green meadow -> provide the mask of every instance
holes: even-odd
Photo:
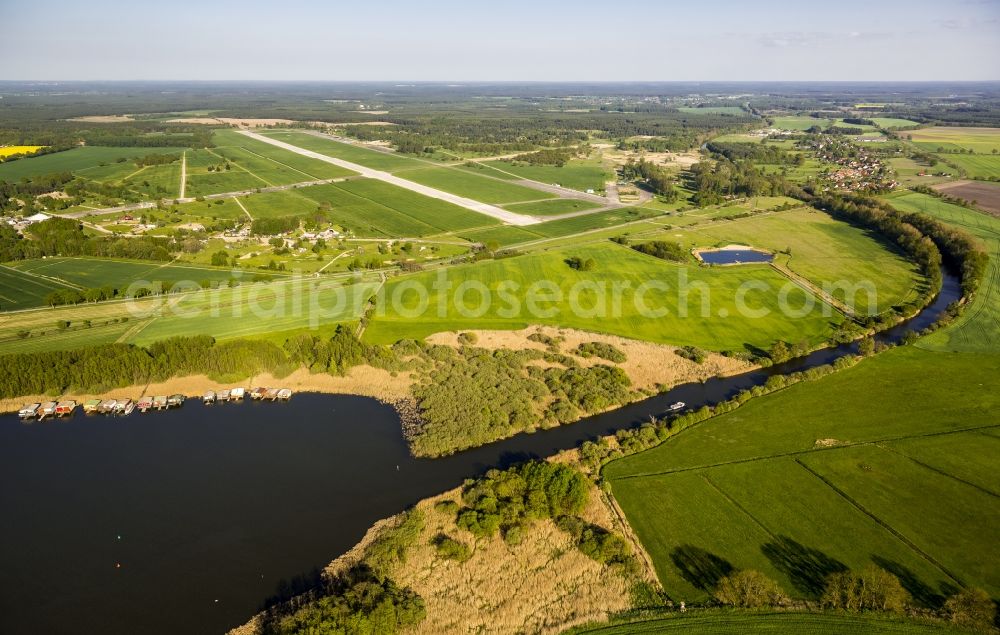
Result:
[[[777,116],[773,118],[775,128],[794,131],[803,131],[815,126],[826,127],[830,122],[830,120],[811,117],[809,116]]]
[[[133,282],[139,281],[174,282],[185,281],[199,283],[203,281],[218,282],[247,277],[256,274],[240,272],[235,273],[231,269],[216,267],[202,267],[179,264],[97,258],[74,257],[70,258],[50,258],[20,261],[9,266],[30,275],[43,275],[84,288],[93,288],[107,286],[123,289]],[[262,273],[270,278],[277,275]]]
[[[6,265],[0,265],[0,310],[7,311],[25,309],[44,305],[46,296],[55,291],[74,287],[64,281],[49,277],[37,275]]]
[[[884,117],[869,117],[879,128],[889,129],[916,126],[920,125],[919,122],[912,121],[907,119]]]
[[[1000,156],[979,154],[972,155],[948,154],[943,154],[938,157],[962,168],[968,177],[978,179],[996,179],[1000,178]]]
[[[776,340],[822,342],[842,317],[817,301],[801,318],[788,318],[779,311],[778,294],[786,286],[790,305],[798,309],[807,304],[807,293],[768,266],[750,266],[712,269],[670,263],[609,242],[459,266],[392,279],[387,284],[365,336],[371,342],[389,343],[406,338],[420,338],[436,332],[481,328],[516,329],[536,324],[570,327],[677,345],[689,344],[713,350],[744,350],[748,345],[768,349]],[[595,260],[593,271],[572,270],[565,261],[571,257]],[[531,286],[541,281],[552,281],[549,291]],[[648,282],[657,281],[664,287],[651,289]],[[745,282],[754,287],[739,294]],[[749,312],[740,311],[740,296]]]
[[[947,150],[962,149],[967,150],[971,149],[977,154],[990,154],[995,150],[1000,152],[1000,128],[954,127],[947,127],[929,127],[902,133],[904,137],[908,138],[921,148],[932,152],[941,148]]]
[[[238,161],[241,157],[247,159],[249,163],[248,168],[255,171],[253,166],[265,166],[260,169],[278,169],[282,173],[290,172],[294,182],[336,178],[354,175],[355,173],[339,166],[293,152],[249,137],[232,130],[218,130],[213,138],[221,154],[238,150],[239,154],[234,156]]]
[[[982,435],[998,426],[991,414],[1000,404],[1000,356],[993,354],[941,354],[910,347],[889,351],[820,380],[798,384],[690,428],[650,450],[609,463],[603,471],[629,521],[653,559],[660,580],[673,600],[704,601],[720,576],[735,568],[756,568],[776,579],[791,596],[816,599],[827,574],[874,563],[896,574],[919,605],[935,607],[962,585],[981,586],[994,595],[1000,590],[995,564],[1000,556],[990,528],[1000,522],[993,462],[995,438]],[[976,381],[949,382],[944,390],[942,377],[976,377]],[[951,454],[956,448],[970,452],[967,461]]]
[[[920,341],[918,346],[932,350],[951,351],[974,351],[993,350],[1000,338],[1000,219],[980,212],[944,202],[934,197],[918,193],[909,192],[887,197],[889,203],[901,211],[923,213],[963,229],[979,238],[991,254],[986,276],[971,305],[949,328],[934,333]]]
[[[505,209],[522,214],[541,216],[558,215],[562,214],[599,208],[600,204],[590,201],[578,199],[566,198],[561,198],[542,201],[505,205]]]
[[[500,204],[556,198],[554,194],[515,184],[505,180],[485,176],[461,169],[438,167],[430,167],[420,169],[408,170],[398,175],[402,178],[460,196],[487,203]]]
[[[127,159],[121,166],[122,171],[131,166],[130,172],[139,169],[129,160],[151,154],[183,153],[184,148],[176,147],[118,147],[82,146],[61,152],[25,159],[0,163],[0,180],[15,181],[25,178],[60,172],[72,172],[88,178],[88,171],[102,169],[111,165],[120,159]]]
[[[745,244],[777,253],[776,262],[807,279],[818,287],[830,286],[836,299],[850,302],[862,309],[867,309],[870,287],[878,312],[914,299],[917,291],[924,283],[924,278],[894,245],[883,243],[869,233],[810,208],[801,209],[737,219],[730,222],[720,222],[665,230],[659,238],[676,241],[693,248]],[[638,236],[632,241],[642,242]]]
[[[603,191],[605,182],[613,178],[612,173],[602,165],[600,158],[595,157],[591,159],[574,159],[569,161],[563,166],[559,167],[555,166],[533,165],[508,161],[490,161],[483,164],[490,167],[484,173],[495,176],[507,174],[548,184],[556,184],[562,187],[580,191],[591,189],[595,191]]]
[[[607,626],[582,627],[569,631],[575,635],[651,635],[663,633],[684,633],[688,635],[744,635],[748,633],[795,633],[801,635],[845,635],[855,634],[874,635],[962,633],[967,631],[952,628],[942,623],[927,623],[875,613],[853,614],[829,613],[811,613],[753,611],[699,610],[684,613],[671,611],[656,617],[649,617]]]

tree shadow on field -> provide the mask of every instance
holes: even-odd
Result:
[[[696,588],[711,593],[721,579],[734,571],[733,565],[724,559],[701,548],[691,545],[680,545],[671,552],[670,557],[672,562],[679,571],[682,578]]]
[[[798,591],[811,598],[818,598],[823,592],[826,585],[826,578],[831,574],[848,570],[846,565],[817,549],[805,546],[787,536],[778,536],[775,540],[761,545],[761,551],[777,569],[787,576]]]
[[[872,555],[872,560],[875,565],[887,571],[897,577],[904,588],[918,604],[926,608],[937,609],[942,607],[947,596],[959,591],[958,587],[945,583],[941,584],[941,593],[936,592],[932,587],[921,581],[913,571],[899,563],[876,555]]]

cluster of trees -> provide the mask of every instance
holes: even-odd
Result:
[[[570,160],[574,158],[577,152],[576,148],[546,148],[534,152],[517,155],[512,160],[516,162],[526,163],[532,165],[549,165],[558,167],[562,167]]]
[[[133,163],[138,167],[165,165],[175,162],[181,159],[181,155],[177,154],[163,153],[154,153],[135,158]]]
[[[565,259],[564,262],[572,269],[579,271],[592,271],[596,269],[596,261],[592,258],[584,258],[577,256],[572,256]]]
[[[722,156],[731,161],[750,160],[764,164],[789,165],[801,166],[805,161],[803,153],[788,153],[779,147],[762,143],[727,142],[711,141],[706,144],[706,149],[715,154]]]
[[[632,246],[633,249],[641,253],[665,260],[683,262],[689,259],[688,251],[678,242],[657,240],[638,244]]]
[[[424,600],[411,589],[400,586],[389,578],[380,578],[368,569],[360,565],[335,578],[322,580],[318,588],[293,599],[279,611],[275,610],[265,616],[261,630],[264,635],[286,635],[348,633],[355,635],[390,635],[401,632],[418,624],[427,616]]]
[[[18,260],[48,256],[88,256],[163,261],[171,260],[171,252],[179,249],[179,244],[172,239],[152,237],[116,238],[112,237],[92,237],[84,233],[82,225],[78,221],[64,218],[53,218],[29,226],[26,232],[31,235],[31,240],[25,240],[12,228],[6,225],[0,225],[0,261]]]
[[[112,299],[118,295],[118,290],[110,286],[102,286],[104,287],[88,288],[80,290],[67,288],[54,291],[48,294],[45,299],[45,303],[50,306],[56,306],[74,304],[79,304],[85,302],[97,302]]]
[[[569,515],[560,517],[556,521],[558,527],[572,536],[578,549],[585,555],[602,564],[614,566],[620,566],[632,571],[638,570],[638,564],[627,541],[622,536],[613,533],[598,525],[584,521],[578,517]]]
[[[597,412],[632,400],[631,382],[620,368],[603,365],[581,368],[573,358],[556,353],[533,350],[487,350],[466,345],[460,352],[445,346],[425,346],[417,353],[433,363],[412,390],[421,414],[421,424],[410,431],[410,441],[415,455],[438,456],[482,445],[531,429],[538,425],[556,425],[573,421],[586,414]],[[553,365],[545,370],[527,362],[541,358]],[[393,348],[396,355],[401,355],[400,344]],[[543,411],[538,404],[548,402]]]
[[[871,119],[856,117],[851,117],[847,118],[843,118],[843,122],[855,126],[874,126],[875,122]]]
[[[622,178],[628,181],[639,180],[652,191],[670,202],[677,200],[678,195],[674,187],[675,180],[671,171],[664,167],[642,159],[637,162],[630,158],[621,169]]]
[[[125,344],[111,343],[81,349],[8,354],[0,358],[6,371],[0,378],[0,394],[3,398],[68,391],[95,392],[152,381],[162,381],[174,376],[205,374],[222,379],[248,376],[264,372],[278,372],[290,370],[285,353],[274,343],[255,340],[236,340],[217,342],[209,336],[200,335],[162,340],[146,348]]]
[[[691,200],[698,206],[703,206],[722,203],[728,197],[745,196],[773,196],[785,194],[789,186],[781,175],[767,175],[758,170],[751,161],[733,161],[721,158],[713,162],[699,162],[689,169],[693,186],[696,191]]]
[[[466,481],[462,495],[463,506],[456,514],[457,525],[478,537],[490,537],[500,532],[509,544],[518,544],[531,521],[579,514],[587,503],[589,485],[583,474],[568,465],[538,461],[530,461],[502,471],[494,469],[479,479]]]

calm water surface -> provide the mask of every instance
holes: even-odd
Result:
[[[192,400],[178,410],[119,418],[77,416],[27,425],[10,415],[0,417],[0,629],[4,635],[81,633],[165,635],[219,633],[248,619],[285,581],[315,569],[353,546],[374,521],[398,512],[422,498],[454,486],[489,467],[552,454],[593,437],[644,422],[678,400],[693,408],[722,401],[741,389],[765,382],[769,375],[827,363],[854,349],[846,346],[823,350],[771,369],[679,387],[661,395],[557,429],[514,438],[442,459],[420,460],[409,457],[395,410],[368,398],[300,393],[288,403],[201,404]],[[958,280],[948,275],[937,301],[908,325],[885,334],[886,339],[898,338],[905,329],[926,327],[958,294]]]

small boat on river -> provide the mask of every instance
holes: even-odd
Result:
[[[668,410],[671,412],[675,412],[681,410],[687,405],[683,402],[679,401],[671,405]]]

